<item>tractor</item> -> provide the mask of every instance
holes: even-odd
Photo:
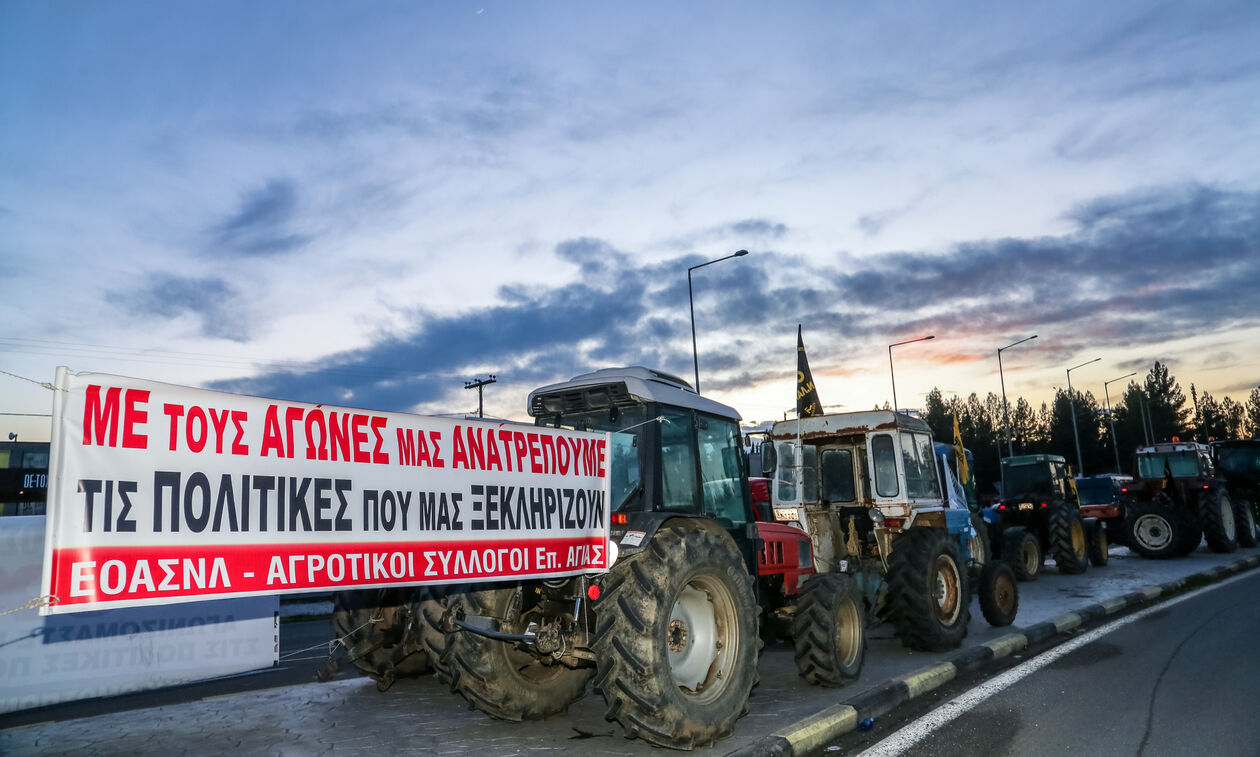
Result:
[[[1125,532],[1129,547],[1144,557],[1160,559],[1187,555],[1196,549],[1205,537],[1211,551],[1222,553],[1234,552],[1239,545],[1236,513],[1222,478],[1217,477],[1209,446],[1196,442],[1174,441],[1139,448],[1136,452],[1135,477],[1128,488],[1135,498],[1126,515]]]
[[[922,419],[890,411],[831,414],[776,422],[762,451],[764,472],[773,479],[772,505],[776,520],[795,524],[810,535],[817,574],[806,582],[806,599],[812,589],[819,593],[817,618],[798,611],[794,625],[794,643],[803,675],[807,665],[832,665],[822,676],[834,684],[853,679],[857,672],[838,663],[844,659],[860,659],[866,626],[880,618],[891,622],[905,647],[938,652],[958,647],[966,635],[970,614],[970,565],[981,539],[966,508],[950,508],[941,486],[929,427]],[[1012,623],[1018,606],[1017,587],[1008,565],[992,560],[977,567],[982,611],[993,625]],[[834,654],[836,642],[855,653]],[[820,651],[814,648],[820,639],[833,646]]]
[[[1223,477],[1228,487],[1233,505],[1237,528],[1239,546],[1254,547],[1260,543],[1260,537],[1257,533],[1257,520],[1260,516],[1260,439],[1210,442],[1210,447],[1218,476]]]
[[[606,718],[620,722],[627,735],[661,746],[686,749],[711,745],[731,732],[757,680],[759,605],[793,603],[814,566],[810,539],[796,528],[755,520],[737,411],[699,395],[680,378],[640,367],[600,370],[531,392],[527,410],[538,425],[610,433],[610,538],[616,557],[607,574],[554,579],[420,587],[408,597],[382,595],[338,600],[337,630],[346,634],[349,657],[383,686],[406,668],[420,672],[426,659],[438,676],[474,707],[505,721],[537,720],[562,711],[585,693],[591,681],[607,702]]]
[[[1001,496],[999,502],[987,509],[986,519],[990,524],[990,537],[996,556],[1011,563],[1018,580],[1035,580],[1040,574],[1046,554],[1052,554],[1060,572],[1068,574],[1084,573],[1092,562],[1099,566],[1107,564],[1108,556],[1105,534],[1097,521],[1082,519],[1079,498],[1068,466],[1061,456],[1035,454],[1008,457],[1001,460]]]

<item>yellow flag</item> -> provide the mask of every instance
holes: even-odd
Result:
[[[965,451],[960,431],[957,414],[953,413],[953,426],[954,438],[953,443],[960,483],[966,485],[969,479],[969,474]]]

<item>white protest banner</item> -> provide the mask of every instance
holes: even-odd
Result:
[[[43,614],[243,596],[364,587],[566,576],[607,570],[608,508],[607,435],[555,429],[277,401],[59,368],[54,403],[42,593],[56,597]]]

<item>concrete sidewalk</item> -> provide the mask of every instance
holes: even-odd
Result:
[[[592,691],[565,713],[541,722],[515,724],[496,721],[468,707],[431,677],[400,681],[386,693],[377,692],[371,680],[360,678],[236,694],[179,704],[0,731],[0,754],[80,755],[86,756],[148,754],[179,755],[258,754],[294,755],[391,753],[425,755],[515,755],[540,753],[633,755],[666,754],[640,741],[625,740],[618,725],[604,720],[602,699]],[[860,682],[840,690],[808,686],[797,676],[789,645],[767,645],[759,666],[762,679],[732,737],[698,755],[723,755],[735,751],[766,751],[770,735],[843,703],[877,695],[895,680],[951,659],[960,652],[937,654],[905,651],[886,625],[871,630],[867,660]],[[965,651],[1063,616],[1076,608],[1107,602],[1116,607],[1120,597],[1244,561],[1255,564],[1256,548],[1219,556],[1202,549],[1187,558],[1169,561],[1147,561],[1113,547],[1111,564],[1079,576],[1059,575],[1051,565],[1037,582],[1021,584],[1021,604],[1016,626],[995,630],[983,622],[975,603]]]

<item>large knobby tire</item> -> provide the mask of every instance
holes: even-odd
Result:
[[[1088,543],[1089,562],[1096,567],[1105,567],[1109,561],[1109,546],[1107,533],[1102,522],[1092,518],[1085,520],[1086,535]]]
[[[1219,489],[1214,488],[1203,493],[1199,500],[1199,516],[1208,545],[1211,550],[1218,553],[1229,553],[1235,551],[1238,547],[1237,531],[1234,510],[1227,495]]]
[[[449,685],[452,677],[450,670],[443,661],[446,652],[448,632],[442,627],[442,620],[447,608],[446,596],[442,590],[436,587],[421,587],[413,603],[412,612],[421,646],[427,654],[438,680]]]
[[[996,627],[1009,626],[1017,615],[1019,602],[1017,581],[1013,569],[1004,561],[994,560],[985,565],[981,572],[978,589],[980,607],[983,615],[989,624]]]
[[[1257,546],[1260,542],[1260,535],[1257,531],[1257,526],[1251,502],[1242,498],[1233,500],[1234,511],[1237,528],[1237,538],[1239,546],[1248,548]]]
[[[1035,535],[1023,527],[1011,527],[1003,533],[1002,559],[1011,566],[1017,579],[1021,581],[1034,581],[1039,577],[1044,561],[1044,557],[1039,541]]]
[[[396,678],[421,675],[430,669],[429,657],[422,651],[415,651],[414,646],[407,643],[412,623],[410,608],[411,591],[404,588],[334,592],[332,621],[335,635],[345,646],[353,664],[371,677],[382,691],[388,688]]]
[[[1125,530],[1130,549],[1145,558],[1162,559],[1178,556],[1189,538],[1191,532],[1197,534],[1197,526],[1189,523],[1181,509],[1165,494],[1161,492],[1153,498],[1134,501],[1127,509]]]
[[[724,532],[680,524],[662,527],[644,550],[616,563],[604,581],[602,594],[595,609],[596,629],[593,645],[597,666],[596,684],[607,702],[606,719],[619,721],[628,735],[659,745],[683,750],[710,745],[731,733],[737,719],[745,712],[749,693],[758,680],[758,612],[751,575],[734,541]]]
[[[1070,574],[1079,574],[1085,572],[1089,565],[1089,546],[1083,521],[1078,508],[1062,500],[1051,501],[1047,517],[1047,533],[1050,550],[1061,573]]]
[[[860,674],[866,651],[864,603],[861,590],[854,579],[844,574],[826,573],[810,576],[800,595],[792,622],[792,637],[795,649],[795,659],[801,676],[809,683],[823,686],[838,687],[856,680]]]
[[[895,541],[888,562],[888,617],[905,647],[927,651],[947,651],[958,647],[966,635],[970,614],[970,601],[968,571],[960,565],[958,542],[943,529],[923,527],[912,528]]]
[[[475,707],[498,719],[513,721],[537,720],[562,712],[585,693],[587,683],[594,671],[590,668],[570,668],[547,656],[540,656],[516,643],[491,639],[467,630],[459,629],[445,636],[446,649],[441,660],[451,675],[451,688]],[[447,600],[455,617],[474,615],[498,619],[501,632],[522,634],[526,624],[521,620],[523,588],[517,586],[469,590],[451,594]]]

